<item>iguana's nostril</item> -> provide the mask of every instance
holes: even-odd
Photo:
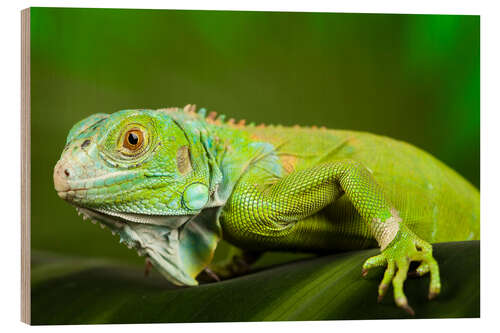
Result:
[[[63,161],[59,160],[54,169],[53,179],[54,181],[54,186],[59,195],[60,196],[64,199],[66,197],[66,193],[64,193],[70,189],[70,187],[68,182],[70,174],[68,167],[67,169],[66,166],[67,166]]]
[[[91,141],[88,139],[87,139],[81,144],[81,148],[83,149],[89,145]]]

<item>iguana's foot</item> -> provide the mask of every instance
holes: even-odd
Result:
[[[389,286],[392,280],[394,292],[394,298],[397,305],[402,308],[410,314],[414,316],[414,311],[409,305],[403,290],[403,285],[408,273],[410,262],[417,261],[421,262],[416,271],[417,276],[422,276],[430,271],[430,285],[428,297],[430,299],[434,298],[440,291],[441,287],[438,264],[432,255],[432,246],[427,242],[417,237],[413,232],[403,225],[400,225],[400,229],[394,239],[381,254],[372,257],[366,260],[363,266],[362,275],[365,277],[369,269],[382,266],[387,266],[385,273],[378,289],[378,301],[380,302],[386,293]]]
[[[236,255],[232,257],[230,261],[224,264],[212,264],[203,271],[198,277],[199,279],[204,281],[208,280],[213,281],[219,281],[246,274],[251,270],[251,265],[260,257],[260,253],[249,252],[245,252],[240,255]]]

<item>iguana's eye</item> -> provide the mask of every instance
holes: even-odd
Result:
[[[123,145],[126,148],[131,151],[135,151],[139,149],[142,145],[144,140],[143,132],[139,129],[138,128],[134,128],[132,129],[131,129],[125,133]]]

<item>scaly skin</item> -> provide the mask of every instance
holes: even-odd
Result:
[[[406,143],[368,133],[296,127],[246,125],[219,117],[202,109],[196,114],[193,105],[183,109],[141,110],[124,110],[110,115],[102,114],[93,115],[76,124],[69,133],[66,147],[54,171],[54,183],[59,195],[86,215],[99,221],[120,235],[122,241],[146,255],[155,267],[171,282],[181,285],[197,285],[196,276],[209,266],[218,241],[223,238],[243,249],[254,252],[273,250],[307,251],[325,253],[380,246],[381,254],[366,260],[363,266],[363,276],[371,267],[388,266],[378,290],[380,300],[392,282],[396,304],[413,314],[403,291],[410,261],[421,262],[416,274],[431,274],[429,298],[436,296],[440,290],[439,267],[433,257],[430,243],[479,239],[479,192],[458,174],[428,154]]]

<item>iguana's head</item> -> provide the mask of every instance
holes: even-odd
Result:
[[[73,205],[86,217],[97,220],[120,236],[120,240],[137,249],[140,255],[147,255],[158,270],[174,283],[184,285],[198,284],[194,278],[210,261],[220,235],[216,209],[213,198],[215,187],[206,151],[206,142],[202,139],[203,129],[189,125],[189,121],[174,119],[173,112],[150,110],[125,110],[110,114],[95,114],[75,124],[68,134],[66,145],[54,170],[54,185],[59,196]]]

